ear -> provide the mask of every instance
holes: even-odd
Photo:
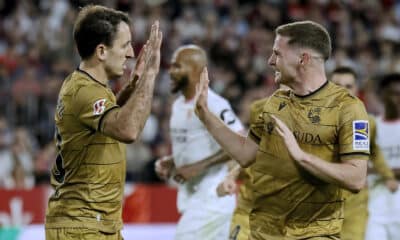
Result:
[[[106,46],[103,44],[98,44],[96,47],[95,51],[97,58],[101,60],[102,61],[104,61],[107,57],[108,53],[107,46]]]
[[[302,54],[301,52],[299,64],[303,66],[307,64],[310,60],[311,57],[310,54],[309,54],[305,52],[303,52]]]

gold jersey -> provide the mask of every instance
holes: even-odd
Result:
[[[81,70],[76,70],[66,78],[60,91],[55,117],[56,127],[56,140],[58,155],[51,174],[51,183],[55,191],[50,198],[46,215],[46,228],[83,227],[112,233],[122,229],[122,204],[126,167],[125,145],[114,139],[102,134],[100,130],[103,117],[111,110],[118,107],[115,96],[107,86],[101,84]]]
[[[279,90],[272,95],[264,105],[263,110],[251,114],[257,114],[258,118],[251,123],[249,136],[260,145],[255,162],[251,167],[253,205],[250,216],[251,239],[267,239],[275,237],[279,239],[300,239],[308,237],[340,234],[343,217],[343,200],[342,191],[338,186],[323,181],[314,176],[295,162],[291,157],[282,139],[276,132],[271,113],[281,119],[292,131],[300,147],[306,152],[332,163],[355,159],[369,160],[369,138],[368,117],[363,104],[359,99],[349,94],[347,90],[328,81],[318,90],[306,96],[297,96],[290,90]]]

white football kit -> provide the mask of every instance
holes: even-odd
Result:
[[[189,239],[198,240],[214,240],[228,239],[230,220],[235,207],[235,196],[218,197],[216,191],[217,186],[225,177],[228,173],[228,168],[226,164],[222,163],[213,166],[207,169],[206,172],[197,177],[178,186],[177,206],[179,211],[182,215],[178,223],[176,231],[176,240],[185,240]],[[182,94],[175,101],[172,108],[170,123],[170,132],[172,143],[172,149],[175,166],[178,167],[197,162],[217,153],[221,148],[210,134],[194,112],[194,100],[186,101]],[[233,112],[229,103],[223,98],[210,90],[208,92],[208,106],[211,112],[220,118],[230,129],[236,132],[243,130],[242,124]]]
[[[395,240],[400,239],[400,189],[394,193],[392,193],[387,189],[382,180],[376,175],[369,175],[368,180],[370,189],[369,194],[369,204],[368,202],[369,218],[366,233],[366,240]],[[381,118],[377,118],[376,125],[377,123],[377,142],[383,153],[386,161],[390,168],[400,168],[400,120],[394,121],[385,121]]]

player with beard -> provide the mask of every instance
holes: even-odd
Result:
[[[180,94],[173,104],[170,122],[170,132],[172,143],[172,155],[157,160],[155,166],[157,174],[164,179],[172,178],[179,183],[177,203],[178,209],[182,215],[177,226],[175,239],[214,240],[227,239],[229,234],[229,225],[235,205],[235,196],[218,197],[216,191],[217,186],[228,173],[228,167],[226,163],[230,158],[221,148],[203,125],[194,112],[196,87],[199,81],[201,70],[207,65],[207,58],[204,50],[195,45],[187,45],[181,47],[174,52],[171,63],[170,72],[172,83],[171,92]],[[235,132],[243,131],[243,125],[233,112],[229,102],[208,88],[208,101],[211,111],[218,116],[219,121]]]
[[[235,133],[221,123],[217,116],[210,111],[210,105],[207,101],[208,97],[208,75],[206,67],[202,72],[197,93],[196,113],[212,135],[227,153],[243,166],[250,166],[252,179],[251,208],[249,219],[251,240],[298,239],[339,239],[343,218],[343,188],[356,192],[365,186],[369,149],[368,117],[363,103],[357,98],[349,94],[347,90],[328,81],[326,76],[324,63],[331,55],[331,42],[328,32],[320,25],[311,21],[302,21],[278,26],[271,55],[268,62],[276,70],[275,79],[277,83],[287,85],[290,90],[277,90],[266,102],[262,108],[251,108],[251,114],[257,116],[250,124],[250,131],[247,137]]]
[[[80,66],[65,79],[59,93],[57,107],[55,115],[57,156],[51,172],[51,183],[55,190],[49,199],[46,215],[45,232],[47,240],[93,239],[114,240],[122,239],[121,233],[122,225],[122,205],[125,182],[126,166],[126,143],[131,143],[138,138],[150,113],[154,86],[160,63],[160,49],[162,37],[158,21],[152,25],[149,39],[139,55],[135,69],[130,79],[116,97],[109,87],[109,80],[121,77],[124,72],[126,61],[134,56],[130,26],[131,22],[127,14],[102,6],[90,5],[81,9],[74,24],[73,36],[81,59]]]

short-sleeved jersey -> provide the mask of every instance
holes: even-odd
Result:
[[[55,191],[49,200],[46,216],[46,228],[81,227],[100,230],[104,232],[116,232],[122,228],[121,212],[123,192],[125,180],[125,145],[114,139],[104,135],[99,131],[103,117],[112,109],[118,108],[115,97],[111,90],[97,81],[81,70],[76,70],[66,78],[60,91],[58,103],[55,115],[56,129],[56,138],[58,155],[52,170],[51,181]]]
[[[172,151],[175,165],[178,167],[203,160],[217,153],[221,148],[216,141],[208,132],[196,115],[194,111],[194,100],[186,101],[181,94],[175,101],[172,107],[172,112],[170,122],[170,132],[172,143]],[[216,188],[228,173],[227,164],[217,164],[207,169],[205,173],[192,180],[180,185],[178,189],[178,208],[181,213],[189,206],[193,206],[199,203],[205,208],[221,211],[233,211],[234,205],[234,197],[230,196],[218,198],[216,194]],[[208,105],[211,112],[217,116],[231,129],[236,132],[243,130],[243,125],[232,110],[229,102],[209,89],[208,94]],[[210,202],[207,204],[203,201]]]
[[[337,186],[320,180],[299,165],[291,158],[282,138],[277,134],[271,114],[281,119],[292,131],[300,147],[306,152],[314,155],[326,161],[334,163],[351,159],[358,159],[369,160],[369,132],[368,117],[363,104],[359,99],[349,94],[347,90],[332,83],[328,82],[316,91],[306,96],[296,96],[291,90],[278,90],[268,100],[261,111],[257,112],[258,118],[251,123],[249,136],[259,144],[255,162],[250,168],[253,182],[252,186],[254,199],[253,206],[250,216],[250,226],[253,239],[263,239],[269,236],[276,236],[280,239],[302,239],[307,237],[340,233],[343,216],[342,208],[343,204],[342,190]]]

